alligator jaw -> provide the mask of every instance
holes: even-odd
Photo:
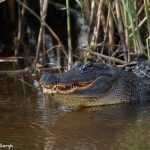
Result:
[[[79,82],[63,83],[45,83],[47,82],[42,83],[43,93],[46,94],[53,94],[57,93],[62,94],[68,94],[80,89],[85,89],[91,86],[97,79],[92,80],[84,82]]]

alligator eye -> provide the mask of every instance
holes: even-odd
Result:
[[[92,68],[93,67],[93,63],[92,62],[88,62],[90,63],[87,63],[86,68]]]
[[[92,62],[90,61],[86,63],[82,68],[82,70],[88,70],[93,68],[94,66]]]

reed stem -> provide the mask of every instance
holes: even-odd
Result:
[[[72,47],[71,32],[71,28],[70,13],[70,8],[69,1],[71,0],[66,0],[66,6],[67,20],[67,28],[68,42],[68,70],[70,70],[73,62],[72,59]]]

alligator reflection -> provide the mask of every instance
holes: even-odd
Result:
[[[32,150],[67,149],[85,149],[89,150],[96,149],[141,149],[149,149],[150,147],[149,139],[150,133],[150,117],[149,119],[150,111],[150,104],[140,104],[136,106],[130,105],[117,105],[102,107],[85,108],[77,111],[69,112],[65,112],[63,111],[49,99],[45,97],[26,86],[19,82],[16,78],[12,78],[0,77],[0,90],[1,88],[0,97],[0,143],[5,144],[12,144],[15,150],[24,150],[28,149]]]

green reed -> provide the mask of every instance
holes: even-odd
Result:
[[[150,4],[149,0],[144,0],[144,8],[147,20],[147,24],[148,34],[148,38],[146,40],[146,45],[147,49],[148,59],[150,59],[150,45],[149,47],[150,43]]]

